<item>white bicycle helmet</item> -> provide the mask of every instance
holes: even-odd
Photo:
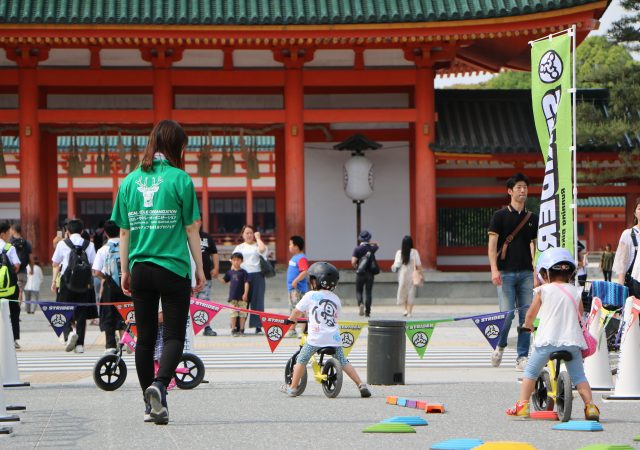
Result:
[[[577,265],[573,256],[567,249],[560,247],[553,248],[550,248],[544,251],[539,258],[536,267],[538,273],[543,269],[547,270],[551,269],[556,270],[561,270],[566,269],[563,264],[570,266],[571,270],[576,270]]]

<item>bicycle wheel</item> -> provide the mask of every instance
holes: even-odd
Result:
[[[560,421],[565,422],[569,421],[571,417],[572,403],[573,397],[571,381],[568,372],[564,371],[559,374],[557,382],[557,395],[556,400],[558,417]]]
[[[296,362],[298,353],[297,351],[287,362],[285,369],[285,384],[290,385],[292,380],[293,374],[293,368]],[[305,368],[298,386],[296,390],[294,391],[297,397],[305,391],[307,383],[307,372]]]
[[[553,399],[548,395],[551,390],[551,379],[548,370],[545,368],[541,373],[536,380],[534,391],[531,398],[531,404],[534,411],[552,411],[554,406]]]
[[[110,354],[102,357],[94,364],[93,376],[95,384],[101,389],[107,391],[112,391],[118,389],[125,382],[127,375],[127,368],[124,360],[114,354]]]
[[[183,353],[178,368],[183,369],[185,372],[176,372],[175,379],[177,387],[181,389],[192,389],[198,386],[203,380],[205,373],[205,367],[201,359],[195,355],[190,353]]]
[[[325,395],[329,398],[334,398],[338,396],[341,390],[343,378],[343,372],[340,364],[335,358],[329,358],[324,364],[322,368],[322,374],[326,376],[326,380],[322,380],[322,387]]]

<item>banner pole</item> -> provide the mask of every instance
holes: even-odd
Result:
[[[577,186],[578,182],[577,177],[577,115],[576,107],[577,103],[576,57],[576,27],[575,24],[571,26],[570,32],[572,43],[572,123],[572,136],[573,170],[573,187],[574,231],[574,251],[576,258],[576,263],[578,263],[578,258],[579,254],[578,247],[578,193]],[[579,282],[576,276],[575,284],[578,286]],[[587,268],[586,266],[584,271],[586,272]]]

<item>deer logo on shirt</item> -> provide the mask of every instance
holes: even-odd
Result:
[[[142,181],[142,176],[135,182],[138,186],[138,191],[142,193],[144,200],[144,207],[153,207],[153,201],[154,195],[159,189],[160,184],[164,181],[161,177],[152,177],[152,185],[150,186],[147,185],[148,178],[145,178],[144,184]]]

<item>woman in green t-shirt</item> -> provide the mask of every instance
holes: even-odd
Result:
[[[160,424],[168,424],[168,412],[166,400],[166,388],[173,377],[183,351],[191,291],[191,271],[190,252],[196,264],[196,292],[202,289],[205,280],[200,249],[199,227],[196,222],[200,217],[193,181],[183,169],[183,155],[188,139],[182,127],[174,121],[162,120],[152,131],[140,166],[126,177],[120,186],[111,218],[120,226],[121,283],[123,291],[133,298],[138,335],[135,359],[139,382],[144,392],[145,408],[144,421]],[[163,332],[164,346],[157,375],[154,379],[154,350],[158,328],[158,311],[160,298],[164,317]]]

